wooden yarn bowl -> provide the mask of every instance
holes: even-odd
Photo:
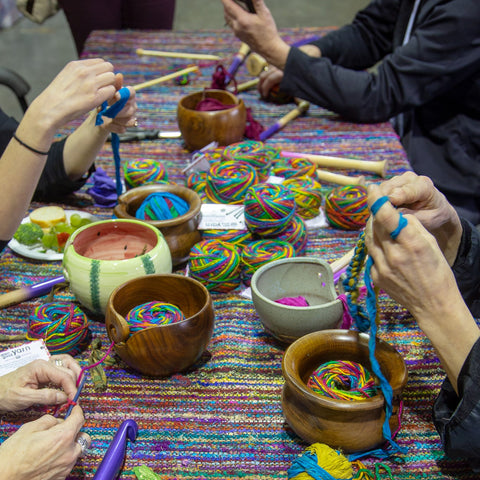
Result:
[[[166,241],[170,250],[172,258],[172,265],[175,267],[187,261],[192,247],[201,240],[201,233],[198,229],[201,215],[201,200],[199,196],[195,191],[179,185],[152,184],[133,188],[120,196],[113,212],[117,218],[126,219],[136,219],[135,215],[137,210],[148,195],[158,192],[168,192],[176,195],[186,201],[190,207],[187,213],[176,218],[165,220],[141,220],[159,229]]]
[[[251,284],[252,299],[259,318],[265,330],[283,344],[288,344],[305,335],[315,331],[336,328],[340,326],[343,316],[343,304],[337,297],[333,280],[333,275],[330,265],[322,259],[308,257],[295,257],[270,262],[260,268],[253,274]],[[306,307],[301,307],[282,304],[275,301],[281,298],[304,296],[310,305]]]
[[[136,278],[123,284],[112,293],[108,303],[106,315],[106,327],[108,336],[114,343],[114,349],[124,362],[134,369],[147,376],[164,377],[182,371],[190,367],[199,359],[206,349],[211,338],[214,324],[214,313],[211,297],[207,289],[197,281],[182,275],[167,274],[163,275],[151,275]],[[152,327],[130,334],[130,330],[125,318],[132,308],[151,301],[156,301],[174,304],[184,313],[185,320],[175,323]]]
[[[339,400],[317,394],[306,386],[312,372],[325,362],[339,360],[352,361],[358,363],[371,372],[371,365],[369,360],[368,335],[348,330],[325,330],[309,334],[297,340],[287,348],[282,361],[282,369],[285,380],[282,395],[282,407],[285,418],[296,434],[309,444],[320,442],[348,453],[371,450],[380,446],[386,441],[382,435],[382,427],[385,419],[384,398],[381,393],[368,399],[351,401]],[[389,421],[392,433],[397,430],[399,423],[398,417],[401,394],[407,382],[407,370],[402,357],[394,348],[385,342],[377,339],[375,354],[384,375],[393,389],[393,412]]]
[[[214,141],[223,146],[238,142],[242,140],[245,132],[247,112],[243,100],[238,98],[233,94],[227,91],[213,89],[193,93],[186,96],[179,101],[177,108],[177,119],[178,125],[187,148],[191,150],[196,150],[200,149]],[[195,110],[198,103],[205,98],[212,98],[218,100],[226,105],[235,105],[234,107],[224,110],[208,111],[201,111]]]

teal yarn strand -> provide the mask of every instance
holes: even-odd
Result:
[[[77,306],[69,302],[51,302],[36,307],[33,311],[28,320],[27,334],[26,336],[28,340],[32,340],[43,339],[51,353],[67,353],[73,355],[81,353],[88,345],[91,338],[91,333],[88,326],[88,319],[83,311]]]

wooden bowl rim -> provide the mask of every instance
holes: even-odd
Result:
[[[288,388],[289,383],[303,395],[310,402],[325,406],[330,409],[342,411],[355,411],[369,410],[383,406],[385,400],[382,392],[379,390],[378,394],[373,397],[365,399],[359,399],[354,402],[340,399],[334,399],[315,393],[302,381],[297,381],[296,375],[291,375],[288,360],[292,353],[310,338],[332,335],[352,337],[352,340],[356,339],[360,339],[368,346],[369,335],[365,333],[341,329],[329,329],[310,333],[298,339],[287,348],[283,356],[282,363],[282,371],[285,381],[283,388]],[[407,369],[403,358],[394,347],[377,337],[377,349],[379,344],[386,348],[393,355],[398,358],[403,366],[403,382],[398,388],[402,391],[407,381]]]
[[[135,220],[143,222],[157,228],[177,226],[187,222],[200,213],[202,202],[198,193],[191,189],[180,185],[156,184],[150,184],[132,188],[118,197],[118,203],[114,209],[114,214],[118,215],[120,212],[123,220]],[[189,203],[190,208],[186,213],[177,217],[166,220],[141,220],[131,215],[127,210],[129,197],[145,192],[145,199],[150,193],[163,192],[167,192],[176,194],[179,192],[191,192],[194,200],[194,202]],[[185,200],[182,196],[181,198]]]

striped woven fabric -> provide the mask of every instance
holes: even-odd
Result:
[[[281,395],[283,380],[281,370],[283,350],[263,329],[251,301],[236,292],[214,295],[215,329],[208,350],[197,364],[188,371],[163,379],[145,378],[122,363],[105,368],[109,386],[104,393],[96,393],[90,380],[86,382],[80,401],[86,417],[85,431],[93,438],[92,448],[73,470],[71,479],[92,479],[119,425],[126,419],[133,419],[140,425],[137,441],[128,445],[121,478],[134,479],[134,466],[147,465],[165,480],[207,479],[244,480],[263,480],[284,479],[291,463],[306,446],[287,425],[282,414]],[[476,478],[464,462],[446,459],[431,420],[431,407],[444,375],[434,351],[409,314],[385,296],[380,296],[381,318],[379,336],[393,345],[404,357],[410,373],[405,391],[402,427],[397,437],[398,444],[409,448],[403,463],[391,463],[392,475],[398,480],[427,478],[431,480],[450,479],[463,480]],[[306,116],[297,119],[268,140],[268,144],[285,150],[351,157],[367,160],[389,160],[389,176],[409,168],[397,137],[388,124],[359,125],[341,121],[340,117],[312,105]],[[221,54],[228,65],[239,44],[227,31],[210,32],[94,32],[88,41],[86,56],[108,58],[125,77],[125,84],[133,85],[171,72],[174,60],[136,56],[136,48]],[[139,125],[146,128],[176,129],[176,105],[183,95],[209,86],[215,64],[203,62],[199,76],[191,75],[189,85],[179,86],[171,82],[137,92]],[[181,171],[190,155],[179,139],[122,143],[120,153],[123,161],[150,157],[165,164],[171,181],[185,182]],[[45,263],[20,257],[6,249],[0,260],[0,293],[62,274],[60,262]],[[310,231],[306,255],[335,260],[355,245],[358,234],[327,228]],[[0,310],[0,334],[20,334],[26,332],[26,321],[33,308],[46,298],[39,298]],[[255,118],[267,127],[290,110],[291,106],[260,103],[257,92],[241,94]],[[1,440],[16,431],[21,424],[42,414],[40,408],[2,416]],[[83,190],[62,204],[66,209],[83,208],[104,218],[110,218],[111,211],[93,207],[91,199]],[[110,345],[102,319],[90,318],[90,326],[94,338],[102,340],[104,352]],[[97,164],[113,176],[112,152],[108,145],[102,152]],[[319,32],[312,29],[284,31],[285,38],[292,42]],[[67,289],[56,293],[55,300],[75,300]],[[237,76],[238,83],[251,79],[243,66]],[[89,354],[88,349],[76,358],[84,365]],[[0,344],[3,350],[21,342]],[[366,460],[367,467],[374,468],[375,460]],[[379,181],[379,177],[367,176],[367,181]],[[188,64],[175,62],[178,69]]]

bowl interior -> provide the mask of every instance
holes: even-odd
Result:
[[[158,235],[156,231],[144,223],[136,221],[108,220],[110,221],[98,222],[86,226],[76,232],[72,241],[73,246],[76,253],[84,257],[101,260],[123,260],[137,257],[150,251],[158,244]]]
[[[262,267],[254,273],[252,280],[252,289],[258,297],[265,301],[279,306],[276,300],[287,297],[304,296],[311,307],[321,305],[335,300],[336,296],[331,269],[327,263],[320,259],[292,258],[272,262]],[[281,305],[281,308],[289,306]]]
[[[220,115],[238,106],[239,100],[235,95],[227,91],[211,89],[208,90],[197,92],[187,95],[180,100],[179,106],[188,110],[192,110],[201,115]],[[198,103],[205,98],[211,98],[219,101],[225,105],[232,105],[232,107],[228,109],[212,111],[200,111],[196,110]]]

